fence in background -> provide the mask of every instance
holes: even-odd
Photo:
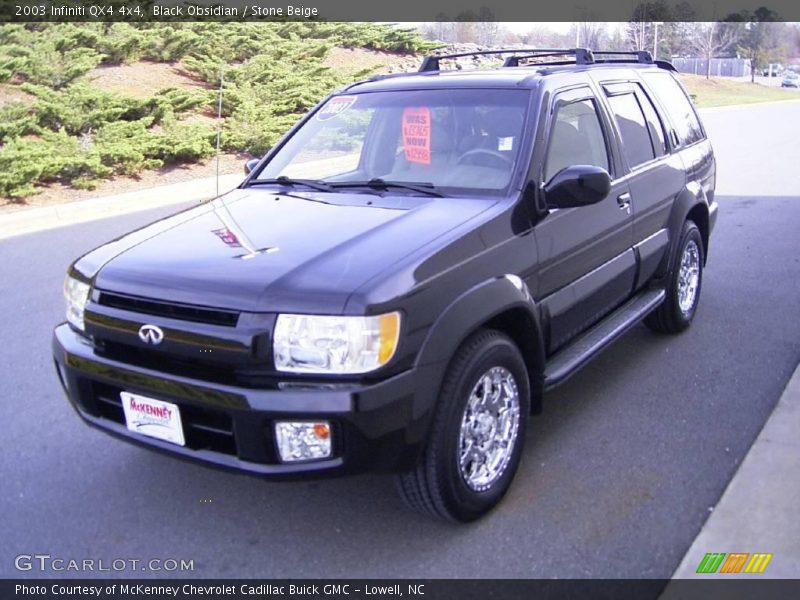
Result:
[[[751,63],[749,59],[734,58],[712,58],[711,65],[710,75],[714,76],[731,77],[744,77],[750,75],[751,67]],[[699,75],[706,75],[708,61],[703,58],[673,58],[671,61],[678,71],[684,73],[691,73]]]

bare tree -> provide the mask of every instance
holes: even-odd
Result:
[[[447,16],[443,14],[438,14],[436,21],[424,24],[419,27],[419,31],[426,39],[447,42],[452,42],[454,37],[454,23],[447,20]]]
[[[471,13],[462,13],[457,16],[457,20],[454,24],[454,42],[459,43],[477,43],[477,25]]]
[[[606,37],[604,29],[604,24],[599,22],[576,22],[572,30],[575,32],[576,44],[582,47],[594,49],[602,48]]]
[[[649,50],[654,49],[657,32],[662,43],[671,38],[672,23],[676,20],[676,15],[688,15],[692,9],[686,2],[681,2],[674,7],[669,4],[664,0],[653,0],[637,4],[627,25],[625,34],[626,44],[630,50]],[[653,52],[657,55],[664,52],[657,49]]]
[[[632,50],[642,50],[646,48],[648,44],[647,35],[648,23],[644,21],[637,21],[633,20],[627,24],[625,35],[626,37],[626,46]]]
[[[477,17],[476,30],[477,43],[485,45],[497,44],[499,40],[500,26],[491,10],[486,7],[481,7],[478,11],[476,17]]]
[[[619,27],[614,27],[608,37],[607,50],[612,51],[623,51],[628,50],[625,39],[625,32]]]
[[[455,21],[438,21],[422,25],[419,30],[423,36],[427,39],[440,41],[448,43],[473,43],[478,41],[478,27],[481,23],[476,22],[472,13],[461,13],[457,16]]]
[[[574,43],[574,32],[570,35],[569,33],[565,34],[558,33],[546,26],[542,25],[537,25],[526,34],[520,36],[521,41],[528,45],[541,48],[558,48],[571,47]]]
[[[706,78],[710,79],[711,63],[712,58],[729,49],[737,43],[739,36],[737,28],[724,23],[709,22],[711,23],[697,23],[691,36],[690,41],[690,46],[697,54],[705,59],[706,63]]]

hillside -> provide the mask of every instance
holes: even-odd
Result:
[[[247,156],[261,155],[301,115],[332,89],[358,78],[403,67],[417,53],[434,47],[410,31],[374,24],[291,22],[283,23],[192,23],[131,25],[115,23],[0,25],[0,197],[15,204],[40,194],[38,202],[47,201],[48,195],[62,198],[73,190],[96,190],[104,193],[135,178],[173,181],[209,172],[216,136],[216,104],[221,76],[225,82],[222,136],[224,170],[239,169]]]

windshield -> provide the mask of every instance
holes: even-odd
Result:
[[[334,96],[283,145],[258,175],[256,181],[284,178],[330,183],[340,190],[348,185],[380,180],[381,184],[390,183],[424,184],[453,193],[503,193],[508,186],[518,158],[529,96],[528,90],[486,89],[451,89],[447,90],[394,91]]]

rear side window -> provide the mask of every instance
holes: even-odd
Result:
[[[557,173],[567,167],[575,165],[590,165],[609,170],[608,153],[596,106],[593,100],[586,99],[567,103],[558,103],[556,107],[546,159],[544,180],[548,181]]]
[[[624,153],[631,168],[654,159],[655,155],[644,114],[635,95],[631,92],[612,96],[608,99],[621,134]]]
[[[644,113],[654,148],[656,152],[656,156],[663,156],[667,150],[663,125],[651,101],[639,84],[636,84],[637,88],[637,98]]]
[[[689,99],[675,79],[668,73],[646,73],[641,75],[653,91],[668,114],[681,144],[689,145],[701,140],[705,137],[697,116]]]

